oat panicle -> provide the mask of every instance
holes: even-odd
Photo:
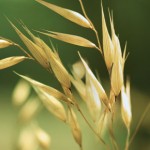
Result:
[[[17,46],[25,54],[21,56],[12,56],[0,60],[0,70],[13,66],[25,60],[29,59],[35,61],[45,69],[49,75],[53,74],[62,89],[58,89],[50,86],[48,82],[45,84],[35,80],[27,76],[16,73],[21,79],[14,89],[12,96],[13,104],[19,108],[19,120],[25,127],[21,130],[18,142],[18,146],[20,150],[36,150],[41,147],[44,150],[49,150],[51,143],[51,138],[47,132],[35,123],[37,114],[40,113],[41,108],[46,109],[57,118],[70,127],[74,139],[79,146],[81,150],[84,150],[84,132],[82,132],[83,128],[76,112],[78,112],[89,128],[98,139],[102,149],[109,149],[113,148],[117,150],[120,143],[116,139],[114,124],[116,121],[117,114],[121,113],[121,116],[127,130],[127,136],[124,150],[128,150],[133,138],[130,139],[130,131],[132,119],[132,115],[130,91],[130,83],[127,78],[125,85],[125,74],[124,76],[125,63],[128,55],[127,52],[127,45],[126,43],[123,52],[118,35],[115,30],[113,15],[109,14],[109,24],[107,24],[102,3],[101,4],[101,20],[102,24],[101,27],[102,39],[99,38],[99,30],[95,28],[94,24],[89,17],[83,4],[82,0],[78,0],[81,7],[82,14],[72,10],[64,8],[43,0],[34,0],[44,6],[68,20],[82,27],[86,28],[90,31],[94,31],[96,42],[88,40],[87,37],[83,37],[79,35],[68,33],[55,32],[50,29],[46,30],[31,30],[21,21],[19,21],[20,25],[24,31],[23,32],[11,21],[7,18],[9,23],[26,47],[24,50],[19,44],[15,43],[10,40],[0,37],[0,48],[5,48],[11,46]],[[72,65],[70,71],[67,69],[53,44],[46,43],[43,39],[36,35],[37,33],[67,43],[77,46],[87,48],[87,54],[90,47],[93,51],[98,49],[98,52],[102,57],[108,72],[109,79],[108,77],[109,84],[108,89],[100,81],[92,70],[84,57],[78,52],[79,56],[79,60]],[[86,106],[87,114],[82,109],[82,104]],[[76,95],[75,90],[79,94],[80,98]],[[106,140],[105,136],[111,138]],[[117,102],[121,100],[121,105]],[[117,105],[120,109],[116,109]],[[110,27],[110,33],[109,33],[109,25]],[[33,93],[31,88],[35,91]],[[83,101],[79,102],[81,98]]]

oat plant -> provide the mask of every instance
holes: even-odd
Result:
[[[70,21],[82,27],[93,31],[97,40],[97,44],[83,37],[76,35],[45,30],[43,31],[34,31],[35,35],[22,21],[17,21],[31,38],[29,38],[16,27],[13,22],[7,18],[8,21],[25,45],[26,49],[22,48],[22,46],[12,41],[2,37],[0,39],[0,48],[4,48],[10,46],[18,46],[23,53],[23,56],[13,56],[0,60],[0,68],[1,70],[17,64],[28,59],[35,61],[40,64],[43,68],[47,70],[49,74],[54,74],[60,85],[63,91],[60,91],[50,86],[46,85],[28,77],[15,72],[21,79],[14,89],[13,96],[13,101],[14,105],[21,108],[19,115],[19,120],[24,124],[25,124],[21,131],[18,140],[18,148],[21,150],[36,150],[40,147],[44,150],[50,149],[51,141],[51,137],[47,133],[47,132],[40,128],[34,116],[38,114],[43,107],[49,111],[56,117],[69,126],[76,143],[78,144],[81,150],[85,150],[82,144],[82,133],[76,112],[79,112],[89,128],[97,138],[103,149],[112,149],[119,150],[119,144],[116,139],[114,130],[115,116],[121,112],[121,116],[127,131],[127,137],[124,145],[124,150],[129,150],[129,147],[134,137],[134,133],[130,141],[130,129],[132,118],[132,113],[130,95],[130,83],[129,78],[125,79],[124,74],[125,62],[127,58],[126,49],[126,44],[122,51],[119,39],[115,31],[113,16],[109,11],[109,21],[111,29],[111,33],[109,33],[106,22],[102,4],[101,3],[102,35],[102,39],[99,38],[99,34],[93,23],[88,16],[84,7],[82,0],[78,0],[82,10],[82,14],[42,0],[36,0],[37,3],[46,7]],[[109,80],[110,88],[108,92],[106,92],[98,77],[93,73],[85,59],[81,55],[78,51],[79,61],[73,64],[69,73],[63,64],[55,47],[52,43],[46,44],[39,36],[40,34],[68,43],[87,48],[87,54],[89,47],[98,52],[102,56],[106,66],[109,76]],[[82,99],[90,114],[90,116],[83,113],[79,101],[81,101]],[[37,95],[31,96],[31,87],[36,91]],[[73,87],[75,88],[80,97],[79,99],[73,91]],[[103,136],[108,133],[111,143]],[[117,102],[121,100],[121,104]],[[119,105],[119,109],[115,108]],[[92,119],[92,123],[88,120]]]

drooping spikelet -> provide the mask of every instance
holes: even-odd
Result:
[[[66,122],[67,119],[66,112],[62,104],[54,97],[48,94],[41,90],[39,91],[38,89],[37,93],[38,91],[38,94],[44,105],[47,109],[49,111],[59,119],[63,121],[64,122]]]
[[[56,13],[57,13],[63,17],[83,27],[90,28],[92,28],[90,22],[83,16],[77,12],[64,8],[60,7],[50,3],[46,2],[42,0],[35,0],[38,2],[43,5],[47,7]]]
[[[86,97],[85,101],[87,105],[89,111],[94,122],[97,122],[100,116],[101,110],[101,102],[98,92],[93,83],[90,79],[88,75],[86,77]]]
[[[47,32],[43,32],[37,31],[40,33],[56,39],[64,42],[79,46],[90,48],[96,48],[97,50],[97,46],[93,43],[85,38],[84,38],[80,36],[69,34],[61,33],[57,32],[49,31],[46,33]]]
[[[0,70],[13,66],[25,60],[26,59],[28,59],[28,57],[22,56],[12,56],[14,57],[10,57],[3,59],[0,60]]]
[[[9,46],[13,45],[13,43],[7,40],[0,37],[0,48],[5,48]]]
[[[87,75],[90,80],[91,80],[97,91],[99,95],[99,97],[101,100],[106,106],[110,111],[110,105],[108,101],[108,98],[106,94],[104,89],[100,83],[96,78],[95,76],[89,67],[81,56],[80,57],[82,62],[86,70]]]

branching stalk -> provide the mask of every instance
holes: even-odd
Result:
[[[26,54],[30,59],[34,59],[31,55],[24,50],[19,44],[15,43],[13,43],[15,47],[16,46]]]
[[[87,14],[84,7],[82,0],[79,0],[80,5],[83,13],[85,17],[89,22],[91,24],[91,28],[94,32],[98,43],[98,48],[100,49],[98,49],[102,54],[102,47],[101,49],[100,39],[97,31],[94,25],[87,15]]]
[[[107,150],[109,150],[109,148],[105,141],[99,136],[92,126],[86,118],[82,111],[77,103],[76,102],[76,106],[79,112],[83,118],[84,120],[93,132],[98,138],[100,142],[104,145]]]

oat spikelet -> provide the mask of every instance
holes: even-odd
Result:
[[[19,106],[24,103],[27,99],[30,93],[31,88],[29,84],[25,81],[22,79],[21,78],[15,87],[13,91],[12,98],[13,103],[15,106]]]
[[[20,56],[12,56],[14,57],[10,57],[3,59],[0,60],[0,70],[13,66],[25,60],[26,59],[28,59],[28,57]]]
[[[45,150],[48,150],[50,148],[51,142],[51,138],[50,137],[45,131],[38,127],[37,126],[34,130],[35,136],[39,145]]]
[[[111,87],[112,89],[115,94],[115,96],[118,96],[120,92],[123,85],[123,72],[124,64],[122,63],[123,61],[121,49],[119,38],[116,36],[114,27],[113,20],[114,19],[110,18],[111,27],[112,37],[112,41],[114,48],[114,59],[111,75]]]
[[[9,41],[4,39],[2,39],[0,37],[0,48],[5,48],[12,45],[14,44]]]
[[[71,107],[68,111],[68,119],[72,132],[73,136],[75,140],[79,145],[81,148],[82,146],[82,137],[81,132],[77,119],[76,115],[72,108]]]
[[[97,133],[100,135],[104,136],[106,132],[108,125],[107,127],[108,121],[108,112],[104,111],[106,112],[103,112],[97,123]]]
[[[50,95],[51,95],[57,99],[63,100],[63,101],[68,103],[72,103],[73,102],[62,93],[57,90],[56,89],[41,83],[28,77],[21,75],[17,73],[16,74],[27,81],[33,86],[40,90],[42,90],[46,93]]]
[[[66,117],[66,112],[62,104],[54,97],[46,93],[41,90],[42,91],[38,91],[39,96],[42,101],[44,105],[47,109],[49,111],[59,119],[65,122],[66,122],[67,118]]]
[[[126,88],[124,87],[122,87],[121,94],[121,103],[122,101],[121,106],[121,111],[123,120],[127,128],[130,129],[130,126],[132,118],[131,104],[130,95],[130,84],[128,79],[127,81]]]
[[[38,31],[36,31],[40,33],[48,36],[59,40],[64,42],[79,46],[91,48],[95,48],[98,49],[96,45],[90,41],[82,37],[75,35],[68,34],[56,32],[51,31],[47,31],[50,33],[47,33]]]
[[[86,90],[84,82],[80,79],[77,79],[71,76],[70,77],[71,81],[74,86],[81,97],[85,102],[86,99]]]
[[[26,103],[25,104],[21,109],[20,113],[19,114],[19,120],[23,122],[27,122],[31,120],[37,113],[38,112],[40,107],[40,103],[37,98],[30,98],[32,99],[28,99],[30,100]]]
[[[110,71],[110,69],[111,69],[114,58],[114,47],[109,34],[108,31],[106,23],[104,14],[103,9],[103,8],[101,5],[102,9],[102,24],[103,38],[103,49],[105,62],[108,70]]]
[[[17,28],[12,22],[8,20],[18,35],[29,50],[35,59],[45,68],[49,68],[49,64],[47,60],[47,57],[45,53],[42,48],[41,48],[37,45],[34,43],[29,39],[19,30]]]
[[[67,9],[63,8],[47,2],[40,0],[35,0],[38,2],[43,5],[47,7],[56,13],[57,13],[63,17],[81,26],[88,28],[92,28],[91,25],[87,19],[77,12]]]
[[[111,87],[116,96],[118,96],[120,92],[123,85],[123,72],[122,65],[120,61],[121,60],[117,60],[119,59],[115,57],[115,61],[112,68],[111,79]]]
[[[86,80],[86,103],[89,111],[94,122],[97,122],[98,118],[99,120],[101,109],[101,102],[99,98],[99,94],[98,94],[97,90],[92,82],[88,77],[87,75]]]
[[[113,18],[110,17],[111,30],[112,36],[112,41],[114,49],[114,60],[117,59],[120,61],[122,61],[122,53],[119,39],[116,34],[115,31],[114,27]]]
[[[110,110],[110,104],[109,104],[107,95],[106,95],[105,91],[99,81],[98,81],[93,73],[89,67],[81,56],[80,57],[81,61],[82,61],[84,66],[86,70],[86,72],[89,77],[88,77],[93,83],[93,84],[95,87],[99,95],[99,97],[109,110]]]
[[[67,71],[61,62],[59,58],[58,60],[58,55],[54,54],[56,53],[50,52],[49,59],[51,66],[52,69],[56,77],[61,84],[63,87],[64,85],[64,87],[69,89],[71,85],[70,78],[70,77]]]
[[[47,62],[49,66],[49,68],[47,69],[51,70],[51,67],[49,62],[50,62],[52,55],[51,57],[52,53],[53,53],[51,48],[40,38],[31,33],[31,32],[22,22],[22,26],[31,37],[36,45],[40,47],[42,49],[46,56],[48,62]],[[58,58],[56,55],[55,56]]]

